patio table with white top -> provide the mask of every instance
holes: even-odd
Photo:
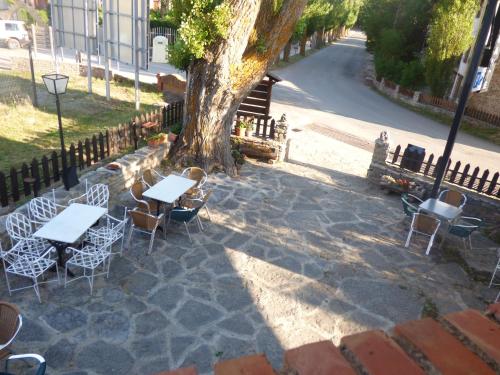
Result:
[[[426,213],[437,216],[438,218],[443,219],[449,222],[452,222],[458,218],[463,211],[459,208],[434,198],[427,199],[427,200],[420,204],[419,210]]]
[[[77,242],[102,216],[106,214],[108,210],[102,207],[86,205],[85,204],[73,203],[45,224],[38,230],[34,234],[35,237],[46,239],[54,245],[58,252],[58,262],[59,266],[64,266],[63,257],[64,249],[69,245]]]
[[[144,192],[143,196],[157,201],[169,204],[173,203],[180,197],[190,189],[197,183],[195,180],[187,179],[187,178],[175,175],[169,175]],[[157,213],[159,215],[159,207]]]

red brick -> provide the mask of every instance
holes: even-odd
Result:
[[[363,366],[366,371],[371,375],[425,375],[424,371],[390,338],[385,335],[382,331],[369,331],[342,338],[341,344],[346,346],[347,349],[354,354],[357,359]]]
[[[198,374],[195,367],[190,367],[188,368],[184,368],[176,370],[163,372],[155,374],[156,375],[196,375]]]
[[[215,375],[276,375],[264,354],[255,355],[219,362],[215,366]]]
[[[306,345],[286,351],[284,355],[284,370],[296,370],[298,375],[355,375],[355,372],[350,365],[331,341],[323,341]]]
[[[444,319],[454,326],[493,360],[500,366],[500,325],[496,324],[485,317],[479,312],[475,310],[466,310],[446,315]]]
[[[394,333],[399,337],[403,338],[409,342],[424,354],[427,358],[442,375],[489,375],[494,373],[479,357],[470,351],[459,341],[446,331],[436,322],[429,318],[413,321],[398,325],[394,329]]]

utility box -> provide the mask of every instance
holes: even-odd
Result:
[[[167,63],[167,52],[168,40],[166,37],[162,36],[157,36],[153,39],[152,62],[155,63]]]
[[[425,149],[421,147],[410,144],[409,143],[404,152],[401,162],[400,167],[412,171],[419,172],[423,163],[425,156]]]

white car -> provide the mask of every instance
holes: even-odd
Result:
[[[9,49],[15,49],[25,45],[25,44],[29,43],[29,36],[23,21],[7,20],[0,20],[0,43],[6,44]]]

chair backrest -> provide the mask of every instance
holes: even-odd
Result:
[[[401,196],[402,206],[403,204],[403,209],[406,215],[411,216],[416,212],[418,211],[418,207],[413,204],[409,202],[409,198],[407,194],[402,194]]]
[[[143,198],[143,191],[144,193],[143,183],[140,181],[138,180],[134,182],[130,189],[130,192],[132,196],[133,196],[135,200],[142,200]]]
[[[43,222],[47,222],[57,215],[57,207],[55,202],[45,197],[36,197],[31,200],[29,204],[29,209],[32,219]]]
[[[439,228],[440,222],[439,220],[431,216],[419,213],[414,214],[413,228],[418,231],[429,235],[433,235],[437,230]]]
[[[22,318],[19,309],[14,305],[6,302],[0,301],[0,345],[4,345],[10,341],[19,329],[22,324]]]
[[[197,186],[198,187],[202,185],[206,182],[207,176],[206,172],[202,169],[198,167],[190,167],[186,169],[182,172],[182,176],[189,178],[189,179],[197,181],[196,187]]]
[[[464,205],[466,200],[466,199],[465,195],[457,191],[453,190],[445,190],[441,192],[439,196],[439,200],[454,206],[456,207],[460,207]]]
[[[142,177],[143,181],[150,187],[156,184],[157,182],[157,180],[153,173],[151,169],[148,169],[143,172]]]
[[[158,225],[162,219],[163,214],[158,217],[139,210],[130,210],[129,214],[132,220],[133,225],[142,229],[149,231],[153,231]]]
[[[207,191],[204,195],[202,199],[205,205],[207,203],[213,191],[211,189]]]
[[[96,184],[88,188],[86,192],[86,196],[87,204],[93,206],[104,207],[108,208],[109,196],[109,189],[107,185],[103,184]]]
[[[6,228],[9,235],[13,243],[31,237],[33,231],[32,224],[28,217],[20,213],[13,213],[8,216],[6,222]]]

